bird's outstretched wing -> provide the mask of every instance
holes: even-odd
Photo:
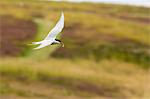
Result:
[[[53,29],[52,29],[44,40],[48,40],[53,38],[57,38],[56,37],[62,30],[64,26],[64,16],[63,11],[59,20]]]

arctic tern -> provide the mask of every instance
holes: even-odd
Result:
[[[58,22],[57,23],[54,27],[44,39],[44,40],[37,42],[32,42],[32,45],[37,45],[38,43],[39,46],[33,49],[39,49],[45,47],[49,45],[59,44],[63,45],[61,46],[64,47],[64,45],[62,41],[57,39],[56,40],[57,35],[61,32],[64,27],[64,16],[63,11],[61,15],[61,16]]]

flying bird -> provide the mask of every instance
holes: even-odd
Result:
[[[57,37],[57,35],[61,32],[64,27],[64,16],[63,11],[59,20],[55,26],[54,27],[44,39],[44,40],[37,42],[32,42],[32,45],[36,45],[39,44],[39,46],[33,49],[39,49],[45,47],[49,45],[59,44],[63,45],[61,46],[64,47],[64,43],[60,40],[55,38]]]

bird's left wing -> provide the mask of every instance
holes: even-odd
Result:
[[[63,11],[59,20],[53,29],[52,29],[44,40],[48,40],[52,38],[56,38],[56,37],[62,30],[64,26],[64,16]]]
[[[39,49],[47,46],[51,44],[52,44],[53,41],[51,40],[43,40],[45,41],[41,41],[41,43],[35,42],[36,45],[36,43],[41,45],[37,46],[39,47],[33,48],[35,49]]]

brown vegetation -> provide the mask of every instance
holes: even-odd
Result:
[[[16,56],[20,54],[25,47],[26,45],[22,42],[25,42],[27,40],[33,39],[34,36],[37,30],[36,28],[36,24],[33,22],[29,20],[24,20],[15,18],[11,16],[0,16],[0,34],[1,40],[0,55],[5,56],[5,55]]]

